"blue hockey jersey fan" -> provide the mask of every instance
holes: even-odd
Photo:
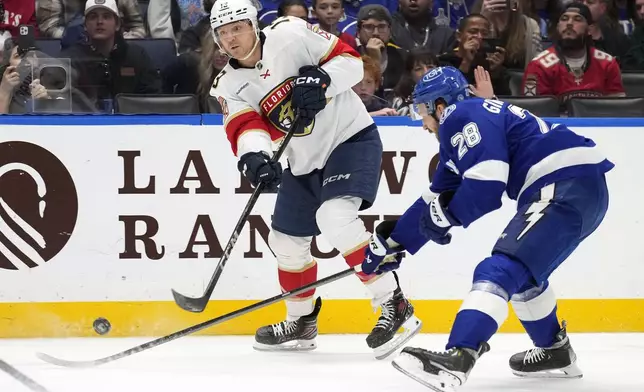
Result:
[[[563,125],[548,122],[519,107],[495,100],[483,99],[471,96],[468,84],[458,69],[442,67],[429,71],[415,87],[414,102],[426,129],[438,136],[440,147],[440,161],[431,186],[396,222],[385,222],[376,229],[362,267],[365,273],[396,269],[402,258],[395,256],[403,249],[415,254],[428,240],[444,245],[450,242],[449,228],[456,226],[466,227],[484,215],[500,207],[503,192],[517,202],[517,212],[497,241],[490,256],[479,263],[474,272],[473,285],[456,317],[445,352],[439,353],[418,348],[406,348],[394,362],[396,368],[420,382],[437,390],[458,387],[464,383],[478,358],[489,349],[488,341],[508,316],[508,300],[536,347],[517,354],[510,359],[511,370],[519,376],[558,377],[582,377],[563,322],[560,326],[556,313],[556,299],[548,280],[550,275],[602,222],[608,207],[608,192],[605,173],[615,167],[599,150],[593,141],[573,132]]]

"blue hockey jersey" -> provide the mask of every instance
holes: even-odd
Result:
[[[440,161],[430,189],[434,194],[450,190],[456,191],[448,206],[449,211],[465,227],[484,215],[501,207],[501,199],[504,192],[521,207],[533,193],[546,185],[574,177],[606,172],[615,167],[599,150],[592,140],[576,134],[563,125],[548,122],[519,107],[499,101],[471,98],[446,108],[440,120],[439,134],[440,146]]]

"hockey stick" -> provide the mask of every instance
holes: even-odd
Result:
[[[172,289],[172,293],[175,301],[178,306],[187,311],[198,313],[202,312],[206,307],[233,249],[252,210],[264,188],[264,183],[260,183],[255,189],[251,196],[238,221],[219,261],[204,293],[201,297],[194,298],[185,296]],[[294,121],[283,141],[271,159],[271,162],[276,162],[280,159],[294,134],[301,126],[302,122],[298,111],[295,117]]]
[[[0,359],[0,369],[8,374],[14,378],[33,391],[38,392],[49,392],[48,390],[36,382],[32,379],[4,361]]]
[[[81,361],[72,361],[59,359],[43,353],[36,353],[37,357],[46,362],[59,366],[77,368],[85,368],[97,366],[117,360],[169,342],[194,333],[215,325],[246,314],[265,307],[307,291],[333,282],[361,271],[360,264],[355,267],[350,268],[327,277],[294,290],[285,292],[281,294],[221,316],[201,323],[171,334],[110,356],[95,360]]]

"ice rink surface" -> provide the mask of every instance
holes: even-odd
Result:
[[[390,363],[394,356],[382,361],[374,360],[361,335],[320,335],[317,350],[304,353],[275,353],[259,352],[252,349],[253,336],[222,337],[187,337],[95,368],[85,369],[62,368],[42,362],[34,354],[39,351],[68,360],[88,360],[110,355],[149,340],[112,338],[0,340],[0,357],[53,392],[257,392],[303,391],[308,392],[421,392],[430,390],[396,371]],[[481,358],[471,375],[468,384],[458,391],[503,392],[561,391],[566,392],[644,392],[644,334],[570,334],[585,378],[577,380],[539,380],[521,379],[512,375],[506,363],[513,353],[531,347],[528,338],[520,334],[497,335],[490,342],[492,350]],[[408,344],[435,350],[443,350],[447,335],[418,335]],[[26,387],[0,371],[0,392],[29,392]]]

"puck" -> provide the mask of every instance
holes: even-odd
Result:
[[[93,323],[93,327],[96,333],[100,335],[104,335],[110,332],[111,328],[111,325],[107,319],[103,318],[97,318]]]

